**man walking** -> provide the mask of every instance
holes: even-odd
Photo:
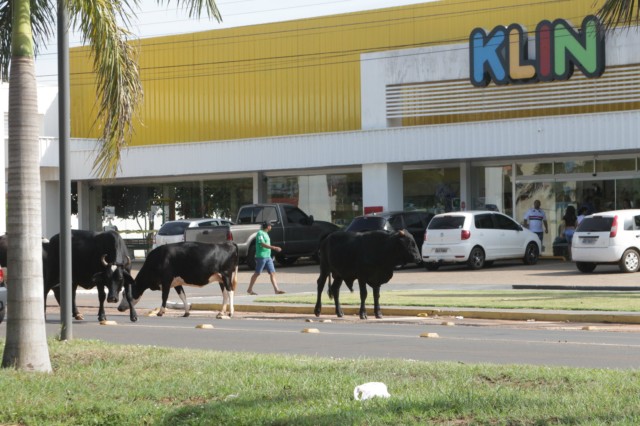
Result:
[[[527,210],[524,216],[524,226],[529,228],[533,232],[537,234],[540,240],[541,244],[543,244],[543,239],[544,233],[548,233],[548,226],[545,212],[540,208],[541,204],[539,200],[534,200],[534,207]]]
[[[266,267],[270,280],[276,294],[283,294],[286,292],[279,289],[278,286],[275,275],[275,269],[273,261],[271,257],[271,251],[280,252],[282,248],[270,245],[270,238],[268,233],[271,229],[271,224],[268,222],[264,222],[257,234],[256,239],[256,245],[255,256],[256,266],[254,274],[251,277],[247,293],[251,295],[255,295],[258,294],[253,291],[253,287],[258,277]]]

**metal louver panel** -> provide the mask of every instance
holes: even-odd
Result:
[[[468,80],[390,85],[386,86],[386,115],[389,119],[495,113],[517,111],[538,110],[546,108],[569,108],[640,102],[640,64],[608,68],[602,77],[593,79],[576,72],[570,80],[546,83],[498,86],[492,85],[485,88],[473,87]]]

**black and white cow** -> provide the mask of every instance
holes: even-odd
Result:
[[[317,301],[314,311],[315,315],[319,316],[321,312],[321,297],[327,278],[333,277],[334,281],[328,288],[329,297],[334,299],[336,315],[342,317],[343,313],[339,300],[339,291],[343,280],[352,291],[353,281],[358,280],[361,301],[359,315],[362,320],[367,318],[365,303],[367,296],[367,284],[373,289],[374,301],[374,311],[376,318],[382,318],[379,302],[380,286],[391,280],[395,266],[402,264],[421,261],[421,255],[414,239],[410,233],[403,231],[399,231],[391,233],[384,231],[374,231],[359,233],[338,231],[328,235],[321,243],[319,252],[320,260],[320,275],[317,281]]]
[[[175,288],[183,302],[185,311],[184,316],[189,317],[189,305],[182,287],[186,285],[200,287],[213,282],[219,282],[223,295],[223,303],[220,316],[225,315],[228,304],[230,317],[234,312],[233,297],[237,282],[237,275],[239,255],[237,245],[232,242],[214,244],[195,242],[184,242],[159,246],[147,255],[145,262],[136,276],[132,291],[133,305],[137,303],[146,289],[162,290],[162,305],[157,315],[161,316],[165,313],[167,299],[171,288]],[[128,307],[123,300],[118,309],[125,312]]]
[[[124,293],[128,303],[132,303],[131,294],[131,287],[133,280],[131,273],[131,262],[125,242],[117,232],[113,231],[98,232],[79,230],[71,230],[72,281],[72,308],[75,319],[80,320],[85,318],[78,310],[76,304],[76,290],[78,286],[87,289],[97,287],[99,303],[98,321],[106,321],[104,306],[105,299],[110,303],[117,303],[120,290],[125,289]],[[49,245],[44,291],[45,301],[49,291],[53,290],[56,298],[60,304],[60,246],[59,233],[51,238]],[[130,321],[136,321],[138,317],[130,316]],[[106,286],[108,294],[104,294]]]

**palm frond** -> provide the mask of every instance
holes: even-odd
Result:
[[[204,10],[209,18],[213,18],[220,22],[222,21],[222,17],[214,0],[175,0],[178,8],[183,8],[187,10],[189,18],[199,18]],[[172,0],[157,0],[160,5],[166,4],[169,5]]]
[[[626,26],[628,27],[640,24],[640,11],[639,2],[635,0],[605,0],[603,4],[596,13],[602,23],[606,29],[608,31],[617,26]]]
[[[69,0],[69,15],[72,26],[80,30],[84,42],[90,45],[96,77],[97,91],[100,100],[97,118],[98,124],[102,129],[101,144],[93,166],[94,172],[103,179],[113,179],[118,171],[122,149],[126,147],[127,139],[131,136],[136,109],[144,96],[140,80],[135,48],[128,40],[133,36],[127,29],[118,25],[118,18],[127,23],[132,15],[126,3],[116,0]]]
[[[31,0],[31,24],[36,56],[41,49],[53,36],[56,22],[56,12],[50,0]],[[11,55],[12,25],[12,9],[10,0],[0,0],[0,79],[3,81],[8,81],[9,68]]]

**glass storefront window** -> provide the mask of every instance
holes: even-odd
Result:
[[[409,210],[418,209],[436,213],[460,210],[460,170],[458,166],[454,168],[446,168],[415,170],[407,170],[403,172],[403,189],[404,197],[403,206],[405,210]]]
[[[555,174],[562,174],[585,173],[594,173],[594,164],[593,160],[577,160],[579,161],[574,161],[554,162],[554,170]]]
[[[115,206],[115,222],[120,230],[141,231],[157,229],[166,221],[184,218],[217,217],[234,220],[240,205],[252,203],[253,191],[251,178],[203,181],[179,182],[153,185],[102,186],[102,206]]]
[[[545,175],[549,175],[553,174],[553,163],[549,162],[548,163],[542,162],[532,162],[530,163],[520,163],[516,165],[516,172],[517,176],[524,176]]]
[[[493,210],[502,212],[510,216],[513,216],[512,202],[513,198],[512,179],[512,165],[505,165],[503,166],[476,166],[471,168],[471,206],[467,206],[469,210]]]
[[[278,202],[291,204],[297,206],[309,215],[313,215],[316,220],[330,221],[340,226],[347,226],[355,216],[362,214],[362,173],[344,173],[346,174],[287,176],[269,177],[267,181],[267,202]]]
[[[600,173],[603,172],[633,171],[637,170],[636,169],[636,159],[632,157],[633,158],[617,159],[602,160],[596,159],[596,172]]]

